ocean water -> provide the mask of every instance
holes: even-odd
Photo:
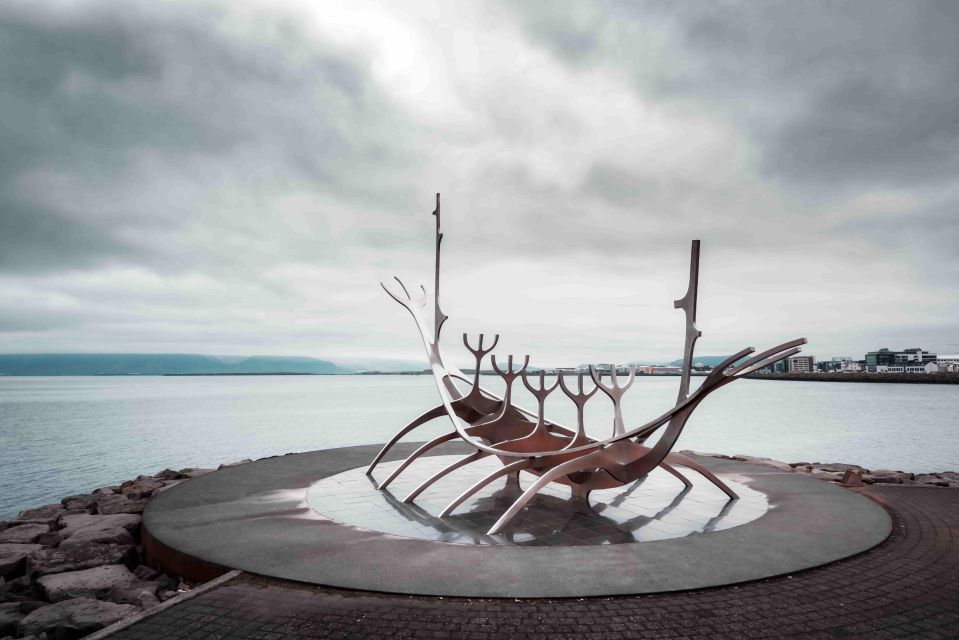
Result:
[[[406,422],[438,403],[433,379],[428,376],[241,376],[229,377],[0,377],[0,519],[9,519],[20,510],[166,468],[214,467],[223,462],[325,448],[384,442]],[[742,380],[716,391],[698,408],[675,449],[764,456],[786,461],[853,462],[867,467],[923,471],[959,470],[959,385],[869,384]],[[639,377],[623,403],[627,426],[640,424],[674,405],[678,377]],[[596,395],[587,406],[587,423],[594,438],[611,434],[611,406],[604,396]],[[572,404],[557,390],[547,402],[547,416],[570,425],[575,415]],[[444,418],[422,428],[410,438],[421,441],[450,429]],[[482,385],[500,392],[501,380],[485,376]],[[522,387],[516,400],[528,408],[535,405]]]

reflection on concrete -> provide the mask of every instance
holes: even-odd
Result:
[[[476,494],[451,516],[440,519],[437,514],[462,488],[500,466],[492,457],[459,469],[438,481],[411,503],[402,502],[421,474],[411,474],[408,481],[402,475],[386,490],[378,491],[376,483],[359,468],[320,480],[309,489],[307,497],[310,506],[318,514],[341,523],[394,535],[458,544],[550,546],[621,544],[665,539],[712,532],[739,526],[762,516],[768,509],[767,497],[743,484],[727,480],[741,497],[738,501],[728,501],[723,493],[711,485],[699,483],[686,487],[663,471],[655,471],[624,490],[616,489],[592,492],[589,504],[569,499],[569,488],[557,485],[548,487],[517,516],[503,533],[491,536],[486,531],[523,490],[517,484],[500,481]],[[459,456],[433,456],[419,459],[415,463],[425,475],[443,468]],[[385,470],[401,463],[381,463]]]

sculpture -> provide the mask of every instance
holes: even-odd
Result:
[[[689,392],[694,346],[701,334],[696,325],[700,241],[692,241],[688,292],[673,305],[684,311],[686,320],[683,364],[676,403],[671,409],[643,425],[627,430],[621,408],[622,398],[635,380],[635,365],[626,369],[624,382],[616,365],[608,369],[609,385],[603,382],[604,372],[591,364],[588,373],[594,385],[591,390],[584,389],[585,370],[558,370],[556,381],[548,386],[542,370],[533,381],[527,371],[530,356],[525,356],[522,365],[514,368],[514,355],[509,355],[504,367],[493,354],[491,366],[507,385],[502,398],[479,385],[483,360],[496,348],[498,334],[488,347],[481,333],[474,348],[464,333],[463,344],[474,355],[475,365],[472,379],[445,362],[439,346],[442,327],[448,317],[441,310],[439,300],[441,242],[444,234],[440,231],[440,194],[436,195],[436,217],[433,321],[431,330],[421,311],[427,304],[426,290],[422,285],[415,299],[399,278],[395,278],[402,292],[392,290],[381,283],[383,289],[412,315],[424,344],[442,403],[413,420],[385,444],[366,470],[370,476],[385,454],[403,437],[429,421],[446,415],[452,423],[452,430],[421,445],[378,486],[383,491],[418,458],[443,443],[460,439],[476,449],[423,481],[402,500],[408,504],[441,477],[492,454],[504,465],[466,489],[443,510],[440,517],[448,516],[462,502],[502,476],[518,486],[518,473],[523,470],[537,477],[488,531],[495,536],[550,481],[570,486],[572,499],[587,503],[591,490],[624,487],[660,467],[691,487],[691,482],[674,466],[683,466],[699,473],[735,500],[737,496],[724,482],[695,460],[671,450],[695,408],[712,392],[755,370],[799,352],[805,338],[789,341],[755,355],[751,346],[734,354],[713,369],[694,392]],[[583,410],[588,400],[600,390],[612,401],[614,411],[613,434],[601,441],[586,436]],[[577,426],[572,430],[545,417],[545,399],[559,387],[577,408]],[[534,413],[512,403],[513,383],[519,378],[539,403]],[[644,446],[647,439],[661,428],[666,429],[653,447]],[[464,395],[457,382],[471,385]],[[566,383],[575,377],[575,385]]]

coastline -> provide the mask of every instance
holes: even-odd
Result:
[[[862,383],[934,384],[959,384],[959,374],[947,373],[918,374],[912,373],[761,373],[754,373],[745,377],[752,380],[775,380],[798,381]]]
[[[0,637],[25,637],[45,633],[59,636],[81,637],[125,620],[141,619],[163,609],[166,602],[201,585],[153,569],[143,547],[142,513],[151,499],[171,487],[214,470],[189,468],[176,471],[169,469],[77,495],[67,496],[59,502],[21,511],[13,521],[0,523]],[[959,488],[959,473],[952,471],[920,474],[892,469],[871,469],[848,463],[801,462],[788,463],[760,457],[711,453],[687,452],[767,466],[778,471],[806,474],[816,479],[852,487],[874,484],[913,485],[917,488]],[[220,469],[250,462],[246,460],[220,465]]]
[[[169,469],[77,495],[67,496],[59,502],[24,510],[11,522],[0,522],[0,637],[23,637],[45,633],[80,637],[125,620],[140,619],[164,608],[163,603],[200,586],[151,567],[142,543],[142,512],[153,497],[178,484],[214,470],[187,468],[176,471]],[[788,463],[761,457],[691,452],[701,455],[765,465],[778,471],[806,474],[814,478],[851,487],[873,484],[913,485],[918,489],[959,488],[959,473],[952,471],[919,474],[898,470],[871,469],[848,463],[801,462]],[[250,459],[217,467],[222,468],[247,463]]]

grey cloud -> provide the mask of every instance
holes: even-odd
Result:
[[[231,180],[238,198],[251,189],[250,199],[266,196],[262,187],[294,189],[298,184],[320,185],[330,196],[350,195],[358,206],[383,207],[409,202],[409,191],[389,180],[375,180],[383,172],[414,164],[406,134],[382,135],[387,130],[410,131],[372,84],[362,58],[313,42],[287,17],[264,17],[250,35],[222,29],[223,12],[202,6],[140,5],[120,11],[111,3],[85,3],[81,9],[61,9],[26,3],[9,3],[0,8],[0,131],[5,142],[0,151],[0,262],[6,272],[86,267],[99,261],[120,259],[157,268],[190,265],[187,251],[171,260],[170,241],[158,247],[159,236],[221,223],[221,213],[202,209],[202,199],[161,216],[165,234],[156,233],[164,203],[155,190],[177,189],[176,182],[215,182],[212,176],[186,175],[191,158],[205,156],[207,168],[221,172],[218,181]],[[250,249],[274,227],[253,202],[234,210],[229,220],[235,232],[247,236]],[[33,170],[67,176],[90,197],[58,192],[59,203],[46,202],[42,183],[23,188],[22,180]],[[318,241],[335,253],[335,238],[314,238],[308,247],[293,236],[288,252],[316,258]],[[168,171],[135,174],[131,168],[142,153],[160,158]]]
[[[916,210],[847,221],[837,225],[836,231],[850,238],[866,238],[881,248],[888,256],[897,258],[911,265],[920,265],[927,280],[945,285],[945,291],[954,291],[955,282],[959,281],[959,211],[959,198],[953,197]]]
[[[959,43],[954,26],[959,22],[959,5],[953,2],[877,3],[866,0],[840,3],[822,2],[702,2],[592,3],[592,20],[565,19],[551,4],[518,4],[529,35],[563,59],[578,65],[626,66],[633,74],[638,91],[650,97],[672,98],[724,111],[752,135],[761,153],[761,169],[770,177],[823,190],[890,184],[906,185],[951,180],[959,165]],[[599,44],[581,47],[569,45],[581,41]]]

